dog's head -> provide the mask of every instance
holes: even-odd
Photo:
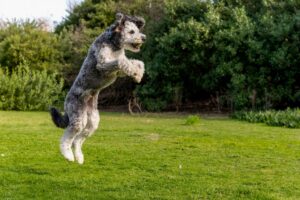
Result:
[[[146,39],[146,35],[145,35],[140,32],[143,27],[144,27],[145,23],[144,19],[140,17],[131,16],[125,15],[121,13],[117,13],[116,16],[116,20],[113,27],[114,36],[115,36],[114,40],[118,40],[116,41],[119,45],[119,46],[127,50],[129,50],[133,52],[139,52],[142,45],[145,41]]]

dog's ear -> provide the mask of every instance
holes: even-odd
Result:
[[[124,14],[119,12],[118,12],[115,17],[116,18],[116,22],[121,23],[124,18]]]
[[[115,23],[115,30],[113,31],[120,32],[121,32],[124,27],[125,17],[126,16],[122,13],[118,12],[115,17],[116,18]]]
[[[144,18],[140,17],[135,17],[135,21],[134,19],[135,23],[139,29],[142,29],[144,27],[145,23],[145,22]]]

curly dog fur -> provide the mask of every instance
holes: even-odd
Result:
[[[62,154],[67,160],[72,161],[76,160],[81,165],[84,161],[84,157],[81,148],[83,143],[87,137],[91,136],[94,131],[98,128],[100,117],[97,107],[98,97],[99,92],[113,83],[119,76],[131,76],[136,82],[140,82],[143,76],[144,70],[144,63],[138,60],[128,59],[125,55],[125,50],[129,50],[133,52],[139,52],[141,46],[147,37],[139,31],[145,24],[144,18],[130,16],[119,13],[117,13],[115,22],[103,33],[95,39],[90,48],[79,73],[66,97],[64,105],[65,114],[63,116],[56,108],[51,108],[50,111],[53,121],[57,127],[66,128],[64,134],[61,139],[60,146],[60,150]],[[72,150],[73,146],[74,154]]]

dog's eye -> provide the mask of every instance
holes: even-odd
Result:
[[[133,34],[136,32],[133,30],[132,30],[128,33]]]

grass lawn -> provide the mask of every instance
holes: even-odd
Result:
[[[63,130],[54,127],[48,114],[44,112],[0,112],[0,199],[121,199],[135,199],[139,200],[154,199],[289,199],[300,199],[300,129],[291,129],[271,127],[261,124],[253,124],[227,119],[218,119],[214,118],[202,119],[199,124],[190,126],[183,125],[187,116],[164,115],[152,114],[140,116],[131,116],[126,114],[102,113],[100,129],[84,144],[85,161],[84,166],[68,162],[60,155],[58,146]]]

